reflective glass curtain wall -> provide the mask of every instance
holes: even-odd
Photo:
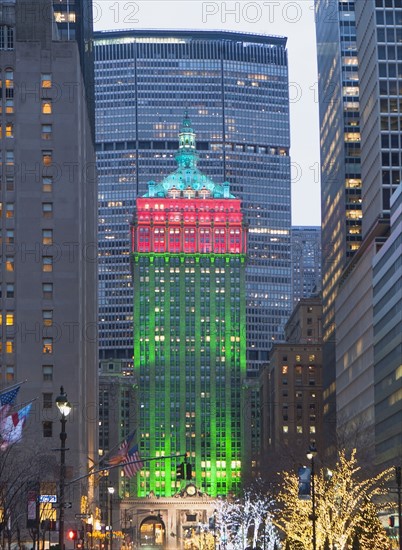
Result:
[[[101,358],[119,357],[130,361],[132,356],[132,290],[129,260],[128,225],[136,197],[144,193],[147,180],[156,180],[173,169],[179,122],[187,108],[197,130],[198,150],[202,156],[204,173],[218,181],[230,180],[232,192],[242,200],[244,216],[249,226],[249,252],[246,278],[248,369],[255,370],[266,360],[273,341],[282,338],[282,330],[291,310],[291,228],[288,76],[286,38],[230,33],[173,31],[98,32],[95,37],[95,58],[97,139],[97,157],[99,173],[99,252],[100,348]]]
[[[335,299],[340,278],[347,261],[352,257],[360,245],[362,211],[361,206],[360,126],[358,63],[356,44],[354,1],[337,0],[336,2],[325,0],[315,0],[318,67],[319,104],[321,147],[321,193],[322,215],[322,285],[323,307],[323,376],[324,398],[324,421],[328,438],[327,447],[331,443],[336,428],[335,361],[335,344],[336,338],[335,315]]]

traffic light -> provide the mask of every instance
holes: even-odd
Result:
[[[191,480],[192,478],[192,468],[191,464],[187,463],[185,463],[185,479],[187,480]]]
[[[184,464],[183,462],[176,466],[176,478],[177,480],[181,480],[185,479],[185,462]]]
[[[78,534],[77,530],[74,530],[70,529],[69,531],[68,529],[67,536],[68,540],[77,540],[78,538]]]
[[[395,525],[395,516],[391,515],[388,519],[388,523],[390,527],[394,527]]]

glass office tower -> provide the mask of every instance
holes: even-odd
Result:
[[[290,239],[291,217],[289,104],[286,38],[224,32],[202,31],[124,31],[95,33],[96,114],[100,204],[99,212],[100,358],[119,358],[128,362],[132,360],[132,284],[130,272],[127,226],[137,198],[146,192],[145,182],[156,179],[174,169],[179,123],[187,107],[197,131],[199,151],[203,154],[203,167],[206,174],[217,181],[230,180],[233,194],[242,200],[243,212],[249,226],[249,253],[246,276],[248,369],[256,369],[265,361],[274,340],[282,338],[282,329],[291,311],[291,248]]]
[[[336,403],[335,382],[336,376],[335,353],[336,334],[335,319],[335,301],[341,275],[346,264],[360,246],[362,216],[361,193],[362,182],[360,160],[360,116],[358,62],[356,43],[355,8],[355,0],[330,2],[323,0],[315,0],[318,67],[319,105],[321,145],[321,194],[322,216],[322,289],[323,311],[323,377],[324,399],[324,423],[326,427],[327,445],[334,440],[336,422]]]
[[[137,495],[145,498],[152,490],[156,496],[171,496],[179,491],[181,482],[175,473],[186,452],[194,469],[193,475],[184,476],[199,489],[210,496],[225,495],[240,488],[241,472],[244,457],[243,396],[243,381],[246,375],[245,283],[246,230],[243,220],[240,201],[231,194],[229,183],[217,184],[198,170],[195,137],[190,120],[185,116],[179,135],[179,149],[176,156],[177,169],[158,184],[153,181],[148,182],[148,193],[137,199],[132,229],[132,247],[134,302],[134,374],[137,378],[137,436],[145,466],[137,477]]]

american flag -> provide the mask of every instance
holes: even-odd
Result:
[[[9,405],[13,405],[17,396],[18,393],[21,386],[19,385],[16,386],[9,390],[4,390],[0,392],[0,406]]]
[[[123,469],[125,475],[130,478],[132,477],[139,471],[143,468],[143,463],[140,456],[138,449],[138,445],[134,445],[127,454],[125,459],[123,463],[124,464]]]
[[[3,390],[0,394],[0,423],[4,420],[11,410],[21,386],[20,384],[15,386],[8,390]]]
[[[135,435],[135,431],[133,431],[119,446],[117,451],[115,455],[111,456],[108,460],[109,465],[114,466],[123,465],[126,461],[129,454],[129,450],[132,443]]]

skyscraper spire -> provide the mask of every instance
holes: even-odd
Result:
[[[176,155],[176,159],[179,166],[195,168],[197,164],[198,158],[196,151],[196,135],[192,127],[191,121],[188,115],[188,110],[186,108],[181,128],[179,134],[179,149]]]

